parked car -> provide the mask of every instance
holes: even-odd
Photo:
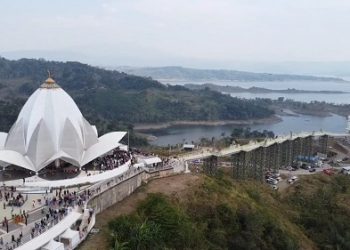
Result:
[[[301,168],[305,170],[307,170],[311,169],[311,166],[310,165],[306,165],[304,164]]]
[[[311,168],[310,167],[309,172],[316,172],[316,168]]]
[[[327,175],[333,175],[334,173],[332,169],[324,169],[323,172],[324,173]]]
[[[275,178],[281,177],[280,176],[280,174],[278,173],[274,173],[272,177]]]
[[[273,178],[278,181],[278,182],[282,180],[282,178],[280,176],[278,177]]]
[[[278,181],[276,179],[270,178],[266,181],[270,184],[273,185],[277,185],[278,183]]]

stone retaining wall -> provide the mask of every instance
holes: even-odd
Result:
[[[89,208],[93,208],[96,214],[101,212],[111,206],[127,197],[132,193],[139,187],[143,184],[153,179],[166,177],[174,174],[174,170],[172,169],[164,169],[150,173],[148,173],[145,171],[139,173],[125,180],[97,195],[89,201],[88,206]]]

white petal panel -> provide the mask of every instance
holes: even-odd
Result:
[[[98,142],[98,139],[96,135],[97,135],[94,129],[88,122],[84,117],[83,119],[83,123],[84,141],[84,148],[85,150]]]
[[[66,119],[62,133],[60,148],[61,150],[70,156],[78,162],[79,162],[81,156],[84,150],[78,134],[70,120]]]
[[[8,150],[12,150],[22,154],[23,156],[25,153],[25,145],[24,132],[23,119],[19,119],[12,127],[7,137],[5,144],[5,148]]]
[[[56,153],[55,150],[54,144],[49,130],[45,122],[46,121],[41,120],[34,131],[34,132],[29,143],[27,154],[27,155],[31,160],[34,164],[37,170],[38,172],[39,170],[40,165],[49,159]]]

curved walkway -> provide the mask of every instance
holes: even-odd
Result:
[[[47,244],[48,242],[62,234],[62,233],[73,225],[82,215],[83,214],[73,211],[72,210],[69,214],[54,226],[49,229],[45,232],[34,238],[26,243],[22,245],[15,249],[22,250],[37,249]]]
[[[84,184],[92,184],[109,179],[113,178],[122,174],[128,170],[130,168],[131,164],[131,160],[130,160],[121,166],[112,170],[109,170],[99,174],[88,176],[74,178],[62,180],[50,181],[45,181],[27,182],[23,185],[26,187],[35,187],[52,188],[67,187],[76,186]]]
[[[77,206],[73,207],[68,207],[68,214],[56,223],[51,225],[45,229],[43,233],[36,235],[32,239],[31,230],[36,223],[40,222],[41,219],[45,217],[45,213],[40,212],[47,207],[45,205],[35,211],[35,218],[31,212],[29,218],[33,219],[26,226],[24,225],[14,224],[16,227],[10,229],[10,232],[0,235],[4,241],[4,245],[0,247],[0,249],[6,249],[6,241],[9,248],[10,247],[16,247],[17,243],[12,241],[12,236],[13,234],[16,240],[21,233],[22,235],[22,239],[17,249],[25,250],[38,249],[46,244],[51,240],[57,237],[74,224],[78,219],[82,219],[79,232],[80,232],[80,241],[83,241],[95,223],[95,213],[90,214],[88,207],[88,204],[90,200],[112,187],[116,186],[122,182],[144,171],[144,168],[130,168],[127,162],[127,169],[123,173],[111,176],[109,171],[108,179],[104,177],[103,181],[99,181],[86,189],[79,192],[89,193],[88,199],[84,201],[83,209],[84,213],[77,212],[82,208]]]

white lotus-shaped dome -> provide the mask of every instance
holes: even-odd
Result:
[[[123,132],[108,134],[104,137],[98,138],[96,127],[90,125],[84,117],[71,97],[49,77],[41,87],[32,94],[23,107],[19,115],[17,120],[11,129],[3,143],[0,153],[0,161],[11,164],[22,165],[10,159],[17,158],[22,154],[23,161],[27,161],[30,167],[25,167],[38,171],[52,162],[57,159],[62,159],[77,166],[81,166],[96,157],[116,147],[121,138],[126,134]],[[19,156],[9,158],[8,156],[3,159],[1,151],[6,151],[10,154],[14,154]],[[105,137],[114,134],[113,139]]]

